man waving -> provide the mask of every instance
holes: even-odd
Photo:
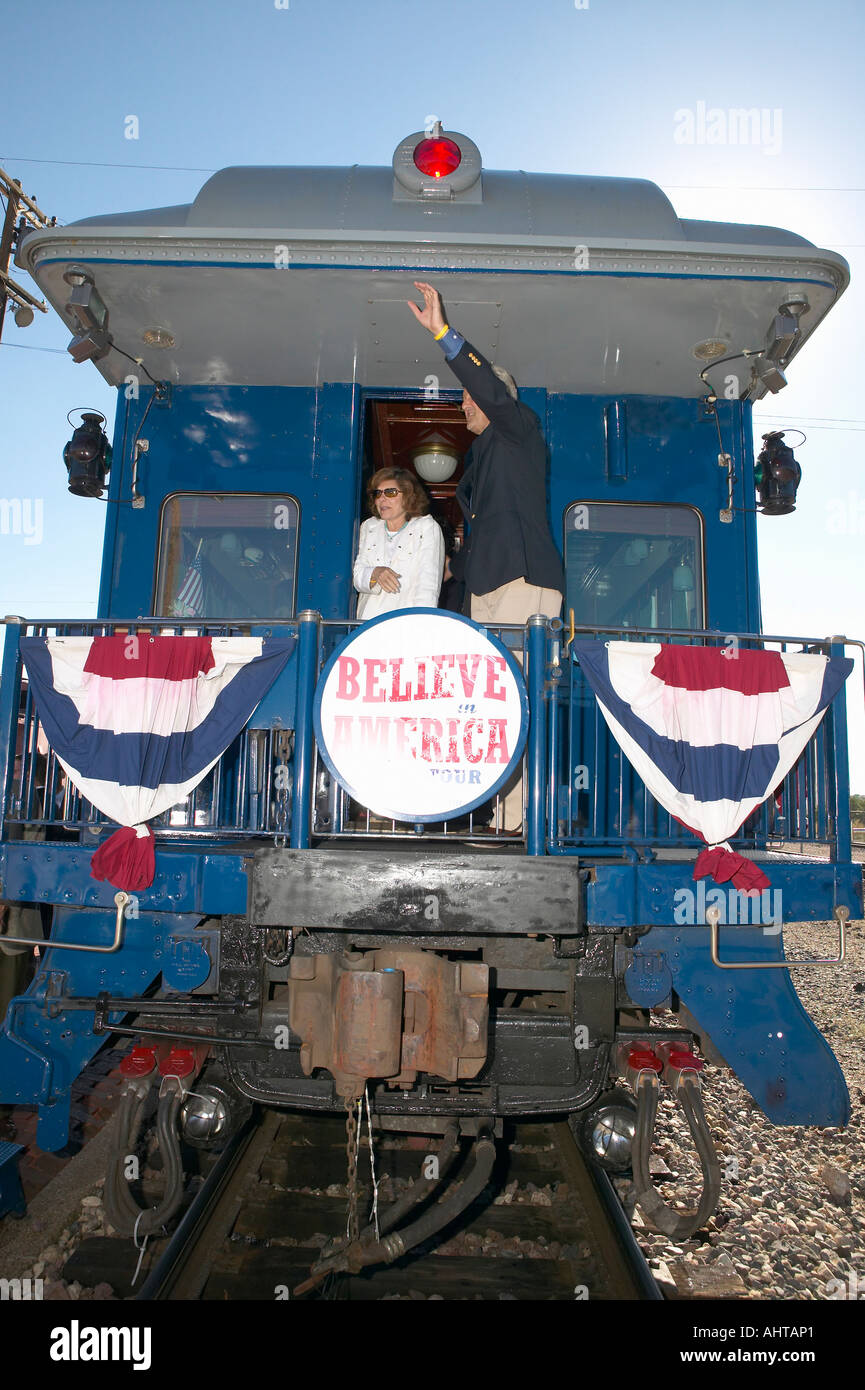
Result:
[[[533,613],[555,618],[560,613],[563,589],[562,564],[548,525],[546,503],[546,446],[536,414],[518,400],[516,384],[508,372],[492,365],[447,323],[440,294],[428,283],[414,282],[424,299],[423,309],[407,301],[416,318],[441,345],[451,369],[463,387],[463,409],[468,429],[476,436],[456,496],[470,529],[465,555],[465,582],[471,598],[470,617],[481,623],[525,623]]]
[[[469,431],[476,436],[455,495],[470,527],[463,566],[466,589],[470,597],[470,617],[481,624],[525,623],[534,613],[556,618],[560,613],[564,583],[562,564],[549,527],[546,505],[546,447],[537,416],[517,399],[517,387],[511,375],[501,367],[494,367],[447,323],[440,294],[428,283],[414,282],[424,299],[423,309],[407,301],[416,318],[440,344],[452,370],[463,387],[463,410]],[[504,833],[519,834],[523,811],[523,788],[518,773],[505,789],[503,824]]]

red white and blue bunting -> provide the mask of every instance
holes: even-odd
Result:
[[[687,828],[707,842],[695,865],[694,879],[710,874],[719,882],[729,881],[744,891],[769,887],[769,880],[758,867],[732,851],[727,841],[791,770],[851,670],[852,660],[821,655],[747,649],[577,640],[570,647],[595,696],[613,736],[656,800]]]
[[[152,884],[155,866],[153,836],[147,822],[181,801],[200,783],[244,726],[290,656],[296,639],[169,637],[133,633],[106,637],[24,638],[20,645],[40,723],[70,780],[93,805],[124,827],[100,846],[92,860],[92,876],[132,891]],[[852,669],[852,661],[819,654],[578,640],[571,647],[613,735],[657,802],[706,843],[695,865],[694,879],[709,875],[747,891],[770,886],[763,871],[731,850],[728,839],[789,773]]]
[[[95,807],[124,827],[101,845],[91,860],[91,874],[128,891],[151,885],[155,869],[153,833],[147,822],[181,801],[200,783],[242,729],[290,656],[296,639],[172,636],[129,634],[104,637],[23,638],[21,650],[40,722],[70,781]]]

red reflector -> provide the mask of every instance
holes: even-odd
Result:
[[[184,1077],[190,1075],[195,1069],[195,1058],[194,1051],[189,1048],[172,1047],[168,1056],[160,1064],[160,1073],[166,1077]]]
[[[120,1061],[120,1071],[122,1075],[130,1077],[148,1075],[155,1067],[155,1048],[136,1046],[130,1053]]]
[[[704,1066],[704,1062],[689,1051],[685,1050],[670,1050],[668,1061],[671,1067],[678,1070],[691,1069],[699,1072]]]
[[[662,1064],[651,1050],[635,1048],[631,1049],[628,1058],[628,1066],[635,1070],[650,1069],[661,1072]]]
[[[462,156],[459,146],[454,142],[446,138],[428,138],[421,142],[414,151],[414,163],[421,173],[429,177],[441,178],[455,171],[460,165]]]

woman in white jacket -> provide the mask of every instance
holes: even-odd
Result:
[[[356,617],[364,619],[410,607],[437,607],[444,565],[444,540],[439,524],[428,514],[429,500],[417,477],[403,469],[379,469],[369,481],[367,495],[372,516],[361,526],[358,552],[353,571],[354,586],[359,594]]]

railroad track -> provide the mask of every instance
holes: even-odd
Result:
[[[607,1178],[587,1166],[565,1122],[511,1124],[500,1142],[491,1183],[469,1210],[438,1237],[389,1266],[375,1266],[356,1275],[332,1274],[302,1296],[314,1300],[368,1301],[399,1296],[452,1299],[611,1300],[660,1298],[659,1291]],[[163,1247],[135,1298],[178,1301],[294,1298],[328,1241],[341,1239],[347,1229],[345,1123],[338,1117],[264,1111],[243,1130],[213,1168],[174,1236]],[[440,1138],[374,1133],[380,1211],[420,1176],[441,1143]],[[88,1259],[110,1280],[110,1242],[103,1238],[76,1251],[74,1277],[86,1283]],[[362,1219],[371,1195],[368,1144],[362,1144],[358,1168],[368,1179],[361,1193]],[[121,1242],[125,1261],[131,1257],[129,1240]]]

